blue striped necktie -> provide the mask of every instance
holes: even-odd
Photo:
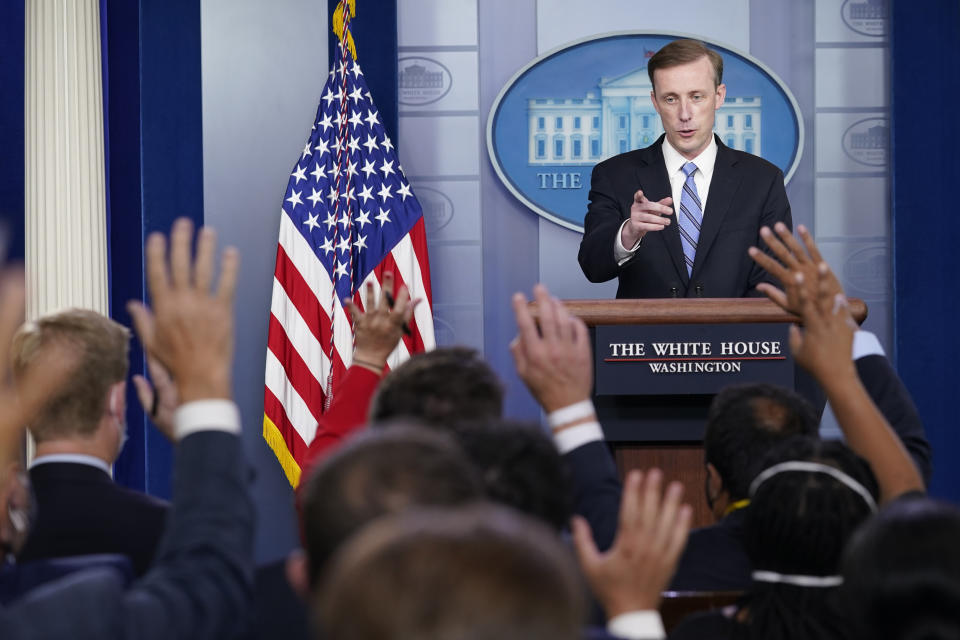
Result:
[[[694,180],[694,175],[698,167],[691,161],[681,167],[686,177],[682,190],[680,202],[680,213],[678,221],[685,261],[689,277],[692,271],[700,232],[702,216],[702,208],[701,203]]]

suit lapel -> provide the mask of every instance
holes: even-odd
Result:
[[[662,147],[663,135],[657,142],[644,150],[640,164],[637,168],[637,179],[647,198],[653,200],[659,200],[673,195],[663,156]],[[679,203],[674,203],[673,207],[674,211],[670,224],[663,231],[646,235],[645,241],[664,242],[676,270],[683,284],[688,283],[688,274],[686,269],[676,216],[679,209]]]
[[[706,259],[732,203],[733,197],[738,189],[741,178],[735,167],[736,163],[736,156],[717,139],[718,150],[712,178],[709,190],[692,272],[698,273]]]

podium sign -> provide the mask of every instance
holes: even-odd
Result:
[[[727,385],[766,382],[793,389],[819,407],[823,407],[823,392],[803,369],[795,367],[788,343],[788,326],[800,320],[765,298],[716,299],[700,298],[696,299],[671,299],[565,300],[564,306],[588,325],[595,348],[594,406],[607,439],[617,451],[675,451],[701,443],[710,404],[715,394]],[[850,308],[857,322],[863,322],[868,312],[862,300],[850,299]],[[647,464],[664,464],[673,458],[644,458]],[[696,470],[688,470],[703,481],[700,461]]]
[[[740,324],[650,324],[597,326],[595,336],[595,394],[599,396],[711,395],[732,384],[763,382],[794,388],[794,361],[789,349],[787,323],[744,323]]]

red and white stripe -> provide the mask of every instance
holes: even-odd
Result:
[[[327,376],[332,375],[334,395],[338,381],[352,361],[353,337],[349,315],[335,295],[330,277],[288,215],[282,212],[272,298],[265,380],[265,415],[279,430],[293,459],[299,464],[316,432],[317,422],[325,409]],[[373,283],[375,294],[379,297],[383,271],[394,272],[395,290],[406,285],[414,299],[420,299],[410,326],[412,335],[406,335],[388,359],[388,367],[393,368],[409,358],[410,354],[432,349],[435,345],[424,225],[422,217],[358,288],[353,300],[363,309],[362,293],[367,282]],[[333,313],[333,336],[329,335]]]

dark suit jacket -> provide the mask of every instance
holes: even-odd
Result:
[[[250,628],[246,634],[242,636],[242,640],[267,640],[280,637],[285,640],[307,640],[318,637],[312,630],[307,605],[299,595],[294,592],[286,577],[286,557],[281,560],[257,567],[254,576],[254,608]]]
[[[932,472],[932,450],[916,407],[909,392],[887,358],[881,355],[871,355],[859,358],[855,362],[860,379],[871,398],[896,433],[916,465],[925,483],[929,483]]]
[[[573,480],[574,513],[584,518],[590,524],[594,539],[599,550],[604,551],[611,546],[617,531],[621,493],[621,485],[613,457],[605,441],[594,441],[583,445],[565,454],[563,458]]]
[[[745,591],[752,583],[752,564],[743,545],[743,526],[745,509],[738,509],[712,525],[692,530],[669,588],[673,591]]]
[[[127,556],[119,554],[95,554],[38,560],[30,562],[16,562],[4,563],[0,568],[0,605],[7,605],[40,586],[80,571],[95,569],[110,569],[123,579],[124,584],[129,584],[133,579],[132,564]]]
[[[792,228],[792,220],[781,171],[762,158],[726,147],[717,138],[718,152],[708,195],[692,273],[688,277],[675,215],[671,216],[671,224],[662,231],[647,233],[632,259],[618,267],[612,249],[621,224],[629,215],[635,192],[641,188],[648,199],[656,201],[672,195],[663,157],[662,137],[652,146],[616,156],[596,165],[592,174],[590,201],[578,258],[583,272],[591,282],[603,282],[619,276],[618,298],[708,297],[713,298],[756,296],[755,286],[762,281],[774,281],[746,254],[749,246],[765,248],[759,239],[759,228],[781,221]]]
[[[166,502],[117,485],[101,470],[85,464],[52,462],[35,466],[30,471],[30,479],[36,501],[37,513],[28,540],[19,557],[20,562],[48,558],[92,554],[116,553],[129,556],[136,576],[144,575],[152,561],[163,530],[168,507]]]
[[[185,437],[177,446],[171,511],[155,563],[145,577],[125,591],[122,578],[110,571],[81,572],[31,592],[11,608],[0,609],[0,638],[142,639],[201,640],[236,637],[245,624],[252,597],[252,554],[254,514],[247,485],[247,471],[239,436],[205,430]]]

